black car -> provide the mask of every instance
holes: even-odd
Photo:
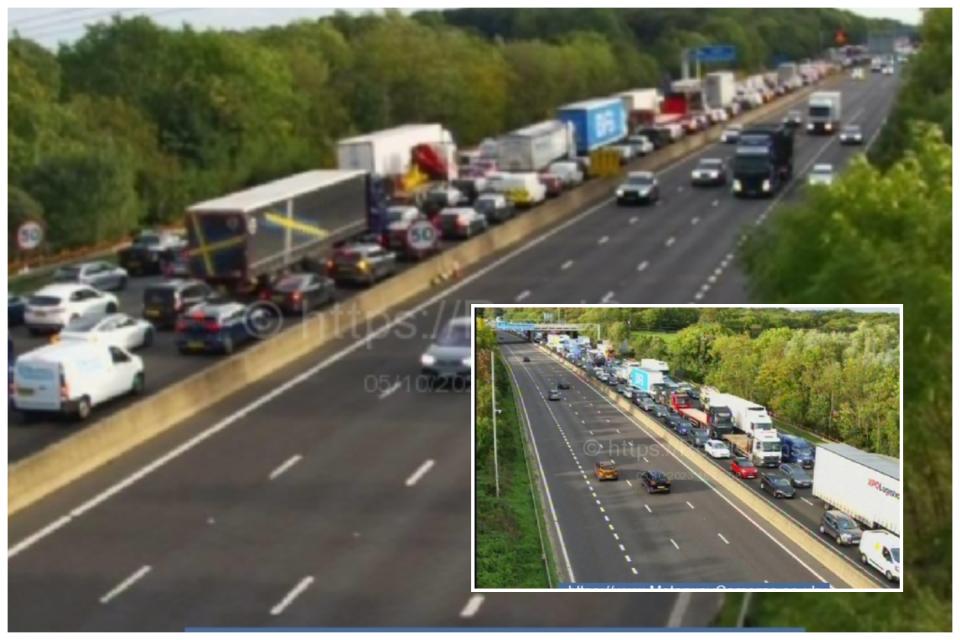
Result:
[[[660,196],[658,183],[655,175],[650,171],[629,172],[626,181],[619,186],[616,191],[617,205],[634,204],[648,204],[656,202]]]
[[[528,363],[530,362],[530,358],[527,356],[523,356],[522,362],[523,361],[524,363]]]
[[[503,194],[497,194],[492,193],[479,196],[473,204],[475,210],[484,215],[490,224],[506,221],[515,215],[515,205]]]
[[[685,440],[692,446],[696,448],[702,448],[705,443],[710,439],[710,434],[708,429],[694,427],[689,429],[685,436]]]
[[[297,314],[308,314],[312,309],[334,302],[335,284],[331,278],[312,273],[296,273],[279,277],[266,291],[261,292],[261,299],[272,302],[284,313]]]
[[[671,489],[671,482],[667,476],[663,472],[656,470],[647,470],[640,473],[640,479],[648,493],[670,493]]]
[[[797,127],[803,124],[803,117],[801,112],[797,110],[790,110],[783,119],[783,123],[791,127]]]
[[[559,381],[557,384],[557,389],[560,390],[570,390],[570,384],[564,381]]]
[[[670,415],[669,408],[664,405],[660,404],[654,404],[652,411],[653,415],[658,419],[662,420],[666,420]]]
[[[801,464],[783,463],[778,467],[781,472],[787,479],[794,488],[808,488],[812,486],[812,479],[808,472],[804,470]]]
[[[675,414],[668,414],[666,418],[667,425],[670,429],[674,431],[678,431],[680,427],[683,423],[683,419],[679,415]]]
[[[215,299],[216,295],[213,289],[203,281],[186,279],[175,279],[147,286],[144,291],[142,316],[159,328],[173,328],[178,318],[192,306]]]
[[[819,529],[820,533],[834,539],[838,545],[850,545],[859,544],[862,536],[862,532],[857,523],[850,517],[844,513],[838,510],[827,510],[822,514]]]
[[[561,397],[559,391],[555,390],[550,390],[548,394],[548,400],[553,401],[557,401],[561,400]]]
[[[790,481],[782,475],[774,471],[762,471],[759,473],[760,483],[760,489],[771,494],[775,498],[794,498],[796,491]]]
[[[8,294],[8,327],[14,327],[24,323],[24,315],[26,307],[26,300],[23,296]]]

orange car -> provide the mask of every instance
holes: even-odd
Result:
[[[612,460],[607,462],[595,462],[595,475],[598,481],[607,480],[618,480],[619,476],[619,473],[615,466],[614,462]]]

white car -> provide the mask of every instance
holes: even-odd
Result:
[[[644,135],[634,135],[627,138],[627,143],[633,147],[637,155],[642,156],[652,153],[655,149],[654,144]]]
[[[71,415],[81,420],[86,419],[94,406],[127,393],[142,393],[144,386],[144,368],[142,359],[115,345],[84,342],[70,342],[45,346],[20,356],[13,368],[13,387],[11,391],[11,400],[15,408],[28,418],[34,412],[53,412]]]
[[[815,164],[808,177],[808,185],[819,185],[830,186],[834,180],[834,172],[832,164]]]
[[[901,577],[901,558],[900,554],[901,546],[899,537],[889,532],[881,530],[874,531],[863,531],[859,546],[861,562],[865,565],[872,566],[883,574],[889,582],[899,581]]]
[[[711,457],[717,459],[723,459],[730,458],[731,454],[729,447],[727,444],[719,440],[711,439],[706,442],[703,447],[705,452]]]
[[[735,144],[739,141],[740,135],[743,129],[742,125],[731,125],[724,129],[721,135],[721,142],[728,144]]]
[[[52,284],[42,288],[28,298],[25,313],[25,323],[32,334],[43,330],[58,331],[70,321],[82,317],[100,318],[118,310],[119,306],[116,296],[98,290],[86,285],[78,284]]]
[[[155,336],[155,330],[151,322],[121,313],[116,313],[99,318],[90,316],[78,318],[68,323],[60,332],[58,340],[62,342],[96,342],[104,344],[118,346],[128,350],[151,346]]]
[[[574,161],[556,161],[549,165],[547,172],[558,177],[563,181],[564,185],[568,188],[580,185],[584,179],[584,175],[578,163]]]
[[[883,75],[894,75],[894,68],[892,65],[888,65],[883,67],[882,72]]]
[[[620,154],[621,165],[622,164],[628,163],[636,157],[636,152],[634,146],[630,144],[616,144],[609,147]]]
[[[122,290],[127,286],[128,274],[126,270],[108,262],[102,261],[91,261],[57,268],[53,276],[54,282],[63,283],[76,283],[91,286],[103,291],[110,290]]]

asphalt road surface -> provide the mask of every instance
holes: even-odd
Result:
[[[439,625],[520,626],[646,626],[707,624],[718,602],[711,594],[689,597],[670,594],[488,594],[480,601],[470,590],[470,403],[466,391],[426,390],[418,383],[419,357],[446,318],[469,313],[468,301],[513,302],[524,291],[529,302],[565,303],[602,300],[639,303],[691,301],[728,253],[734,253],[740,225],[756,220],[772,202],[735,200],[724,190],[692,190],[686,182],[696,158],[729,150],[716,145],[660,174],[665,196],[660,207],[626,209],[602,203],[524,245],[470,269],[445,291],[416,298],[363,339],[347,338],[281,370],[9,519],[9,627],[13,630],[171,630],[194,626],[412,626]],[[880,126],[898,79],[873,76],[864,81],[840,80],[848,120],[859,119],[869,137]],[[797,135],[798,168],[835,149],[835,139]],[[708,293],[723,289],[731,262]],[[744,291],[736,290],[723,302],[744,302]]]
[[[731,505],[685,463],[670,454],[581,378],[561,365],[543,349],[506,334],[501,334],[502,349],[520,390],[577,582],[631,582],[782,583],[829,582],[839,587],[846,586],[831,579],[829,573],[769,526],[754,526],[744,513]],[[811,489],[799,489],[796,499],[776,500],[759,490],[758,480],[745,482],[753,492],[817,535],[823,503],[811,495]],[[647,495],[637,478],[641,470],[658,469],[673,479],[673,492],[668,495]],[[593,474],[594,461],[614,460],[622,476],[618,482],[597,482]],[[890,586],[875,574],[859,565],[856,547],[840,547],[841,552],[878,587]],[[547,401],[547,394],[561,379],[571,385],[571,389],[561,391],[561,401]],[[730,460],[716,460],[703,453],[703,461],[727,471]]]

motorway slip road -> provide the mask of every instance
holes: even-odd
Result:
[[[611,290],[618,302],[690,301],[727,253],[735,251],[740,225],[756,220],[770,202],[734,200],[727,191],[686,189],[690,168],[700,158],[730,149],[714,144],[660,175],[663,189],[685,187],[656,208],[619,209],[607,203],[588,210],[526,244],[474,267],[448,289],[411,300],[393,325],[365,339],[347,337],[277,372],[22,512],[9,520],[9,604],[11,629],[164,630],[194,625],[274,624],[279,625],[663,625],[683,601],[670,594],[600,594],[572,608],[567,594],[489,594],[471,617],[460,617],[470,600],[470,403],[466,393],[417,391],[418,358],[446,318],[469,313],[469,301],[508,301],[527,289],[530,302],[562,303],[600,300]],[[839,80],[847,115],[859,115],[868,137],[874,134],[891,103],[898,79],[873,76],[865,81]],[[832,150],[835,140],[797,134],[797,155],[809,162],[823,145]],[[684,624],[703,624],[711,618],[710,605],[686,601]],[[276,616],[269,612],[308,575],[316,578]],[[145,566],[152,569],[104,605],[99,599]],[[405,481],[428,460],[435,464],[411,487]],[[301,459],[272,481],[269,474],[297,454]],[[744,302],[740,291],[723,302]]]

